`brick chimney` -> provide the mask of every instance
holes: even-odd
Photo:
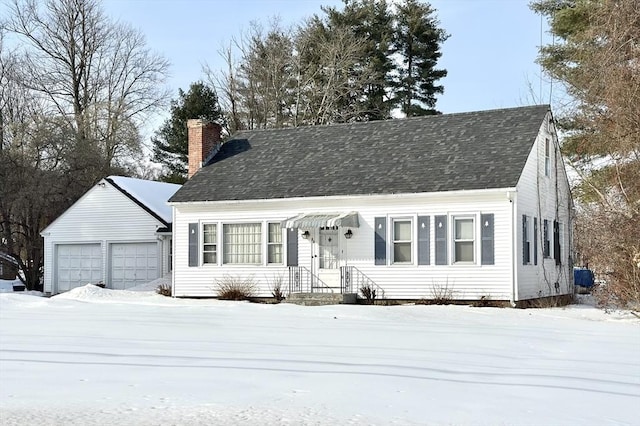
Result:
[[[188,178],[190,179],[204,164],[210,157],[214,150],[218,148],[221,141],[221,126],[217,123],[202,119],[190,119],[187,121],[188,135]]]

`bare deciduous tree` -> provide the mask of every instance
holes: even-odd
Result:
[[[139,126],[146,116],[164,103],[167,94],[162,85],[168,68],[168,62],[147,48],[142,34],[126,25],[113,22],[104,15],[96,0],[12,0],[3,26],[17,41],[15,49],[11,51],[0,44],[0,198],[0,242],[19,263],[23,280],[29,289],[40,289],[43,258],[41,231],[99,179],[127,165],[127,160],[140,149]]]
[[[147,113],[163,105],[168,95],[162,84],[169,66],[167,60],[149,50],[141,33],[125,24],[112,22],[104,14],[96,0],[49,0],[43,3],[36,0],[13,0],[6,28],[23,42],[21,69],[21,83],[48,100],[51,114],[64,118],[75,133],[78,152],[94,152],[100,160],[99,167],[103,174],[116,162],[139,149],[140,139],[136,129]],[[85,162],[80,157],[78,163]]]
[[[563,112],[560,122],[567,134],[562,148],[575,171],[580,175],[581,181],[574,192],[580,204],[576,240],[582,258],[608,281],[606,294],[622,304],[634,302],[640,306],[640,3],[636,0],[589,1],[585,0],[538,0],[531,5],[535,10],[549,18],[551,31],[560,38],[554,45],[542,47],[540,60],[546,71],[561,82],[574,101],[571,108]]]

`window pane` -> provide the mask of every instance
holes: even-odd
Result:
[[[217,232],[217,226],[214,224],[205,224],[204,227],[204,243],[216,243]]]
[[[394,241],[411,241],[411,221],[394,221]]]
[[[262,246],[261,237],[261,223],[251,223],[247,224],[223,224],[223,262],[226,264],[260,264],[262,261],[261,250]]]
[[[203,261],[206,265],[206,263],[211,263],[215,264],[216,262],[216,255],[215,251],[213,252],[204,252],[203,255]]]
[[[281,243],[282,241],[282,230],[279,223],[269,223],[268,226],[268,242],[271,243]]]
[[[394,262],[411,262],[411,243],[394,243]]]
[[[473,223],[473,219],[469,218],[470,219],[456,219],[455,224],[455,239],[457,240],[461,239],[466,240],[472,240],[474,237]]]
[[[268,249],[268,263],[282,263],[282,245],[269,244]]]
[[[474,260],[473,254],[474,248],[474,243],[471,241],[467,242],[455,242],[455,262],[473,262]]]

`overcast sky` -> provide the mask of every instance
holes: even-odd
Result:
[[[550,37],[546,32],[546,23],[528,8],[529,0],[431,0],[431,4],[436,9],[441,25],[451,36],[442,46],[443,55],[438,66],[448,69],[448,76],[441,81],[446,91],[438,98],[437,109],[446,113],[517,106],[534,103],[549,103],[549,86],[540,80],[540,68],[535,62],[539,42],[550,43]],[[151,48],[165,55],[172,63],[170,85],[175,94],[178,88],[187,89],[190,83],[203,78],[202,65],[207,63],[215,69],[223,65],[218,53],[220,46],[249,27],[251,21],[257,20],[266,24],[273,16],[278,16],[284,25],[300,23],[304,18],[321,12],[320,5],[342,6],[342,1],[332,0],[105,0],[104,4],[107,14],[114,18],[126,21],[143,31]]]

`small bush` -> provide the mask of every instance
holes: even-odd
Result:
[[[489,307],[494,306],[489,295],[484,295],[480,297],[480,299],[475,301],[471,303],[471,306],[476,307]]]
[[[172,297],[171,285],[167,284],[161,284],[156,288],[156,292],[161,295],[170,297],[171,295]]]
[[[444,305],[452,303],[453,297],[453,291],[449,284],[448,278],[443,285],[435,282],[436,281],[432,282],[431,291],[431,304]]]
[[[283,283],[284,279],[282,274],[278,275],[274,275],[274,278],[270,282],[271,293],[277,303],[279,303],[286,298],[285,292],[283,287]]]
[[[217,288],[217,297],[221,300],[232,300],[236,301],[247,300],[254,296],[257,286],[253,276],[251,276],[244,278],[236,277],[228,275],[224,275],[222,279],[216,279]]]
[[[376,289],[369,285],[370,284],[366,284],[361,287],[360,288],[360,292],[364,298],[366,302],[366,304],[370,305],[375,303],[376,295]]]

